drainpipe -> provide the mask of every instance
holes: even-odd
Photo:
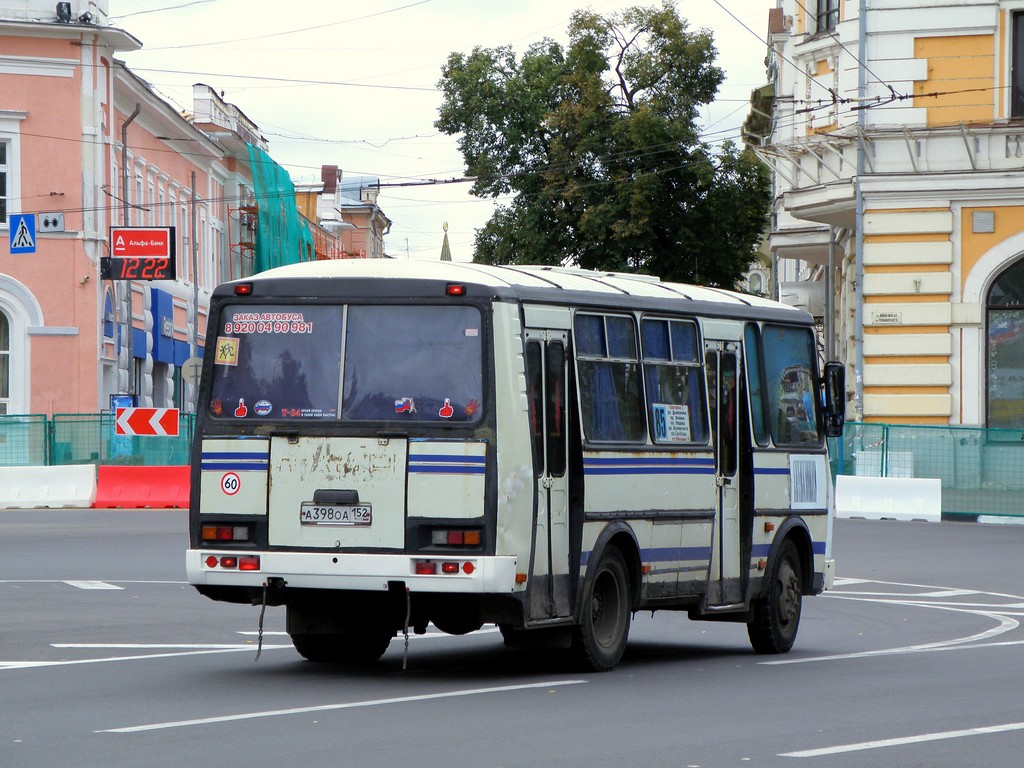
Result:
[[[854,412],[858,420],[863,420],[864,414],[863,370],[864,366],[863,344],[864,332],[864,308],[863,301],[864,267],[863,261],[865,204],[862,189],[862,178],[865,171],[865,131],[867,110],[858,110],[858,130],[857,172],[855,188],[855,265],[856,295],[853,339],[854,345]],[[859,33],[858,50],[859,62],[867,62],[867,35],[866,31],[867,11],[867,0],[859,0]],[[862,65],[858,69],[858,94],[861,104],[866,103],[866,66]]]
[[[133,335],[133,306],[131,280],[123,281],[127,291],[126,303],[127,307],[128,390],[133,399],[133,405],[136,404],[137,392],[137,384],[135,374]],[[122,145],[121,150],[122,194],[122,226],[129,226],[128,175],[127,162],[127,129],[140,113],[141,109],[140,104],[137,103],[133,112],[122,125],[121,132]]]

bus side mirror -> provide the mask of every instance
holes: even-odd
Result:
[[[825,432],[828,437],[842,437],[845,421],[846,393],[845,380],[845,368],[842,363],[834,362],[827,362],[824,367],[824,408]]]

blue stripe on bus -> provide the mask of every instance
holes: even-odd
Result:
[[[409,472],[416,474],[452,474],[481,475],[485,474],[485,468],[481,466],[435,465],[419,465],[410,462],[409,467]]]
[[[269,471],[269,461],[259,462],[239,462],[219,461],[221,462],[201,463],[201,470],[206,471],[223,471],[227,470],[246,471]]]
[[[715,471],[713,458],[696,458],[656,457],[630,457],[610,458],[584,457],[585,474],[594,476],[601,475],[712,475]]]
[[[242,459],[249,460],[261,460],[269,462],[269,451],[264,450],[263,452],[252,451],[250,452],[219,452],[203,451],[201,455],[203,460]]]
[[[751,547],[751,558],[760,558],[769,556],[772,544],[758,544]],[[826,552],[826,543],[822,541],[816,541],[812,543],[812,553],[815,555],[824,555]]]
[[[643,563],[657,563],[687,561],[700,561],[705,562],[709,561],[711,553],[711,547],[707,546],[651,548],[641,550],[640,556]],[[587,566],[593,554],[592,551],[581,552],[581,565]]]
[[[710,561],[711,547],[705,546],[686,547],[650,548],[640,550],[641,561],[645,563],[655,563],[689,561]],[[771,544],[758,544],[751,547],[751,558],[765,558],[770,554]],[[824,555],[826,551],[826,543],[816,541],[811,544],[813,555]],[[587,566],[593,554],[592,550],[581,553],[581,566]]]
[[[472,456],[456,455],[434,454],[416,454],[410,456],[410,462],[433,462],[456,463],[479,464],[484,464],[486,460],[486,456]]]
[[[791,470],[787,467],[781,468],[774,468],[767,467],[763,468],[755,468],[755,475],[789,475]]]
[[[688,465],[707,466],[714,466],[714,458],[682,457],[664,457],[660,456],[640,457],[584,457],[584,465],[602,465],[630,463],[638,463],[662,466]]]

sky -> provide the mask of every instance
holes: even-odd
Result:
[[[207,83],[255,123],[269,143],[269,152],[297,184],[319,182],[321,165],[337,165],[345,176],[375,176],[385,185],[462,178],[465,170],[455,137],[442,134],[433,126],[443,96],[437,86],[443,65],[451,52],[470,53],[475,45],[490,48],[510,44],[518,54],[546,36],[564,43],[570,14],[585,7],[605,15],[653,0],[383,0],[374,4],[316,0],[291,0],[272,4],[247,0],[109,0],[110,22],[142,41],[142,50],[119,55],[129,67],[177,109],[191,111],[193,83]],[[748,114],[750,91],[766,82],[764,62],[768,12],[775,0],[674,0],[692,30],[711,29],[726,78],[714,103],[704,110],[699,124],[708,142],[739,139],[739,129]],[[385,253],[396,258],[439,259],[446,222],[453,259],[471,261],[475,230],[483,226],[493,211],[494,201],[471,197],[468,183],[382,187],[378,203],[393,224],[385,240]]]

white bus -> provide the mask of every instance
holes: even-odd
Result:
[[[377,661],[397,634],[437,629],[459,635],[496,623],[508,644],[568,648],[589,669],[611,670],[623,655],[633,611],[685,611],[691,619],[743,622],[756,652],[786,653],[797,635],[803,596],[821,593],[831,582],[832,487],[825,436],[841,432],[845,392],[842,366],[831,362],[819,373],[812,316],[785,305],[722,290],[659,282],[656,278],[542,267],[362,260],[313,262],[279,268],[216,288],[208,326],[192,461],[188,581],[210,599],[286,607],[287,630],[298,652],[309,660],[352,663]]]

